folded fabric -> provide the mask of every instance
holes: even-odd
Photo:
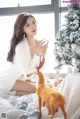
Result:
[[[69,119],[77,119],[78,116],[79,118],[80,114],[79,112],[76,112],[80,107],[80,73],[70,73],[72,74],[68,74],[65,78],[61,84],[59,88],[59,90],[65,97],[66,102],[65,106],[67,114],[67,118]],[[75,117],[75,118],[73,118],[74,116],[73,116],[75,113]],[[76,114],[77,113],[77,116]]]

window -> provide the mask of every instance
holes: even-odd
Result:
[[[61,15],[61,25],[60,26],[65,24],[66,22],[65,14],[66,16],[67,12],[62,12]]]
[[[51,4],[51,0],[0,0],[0,8],[9,7],[17,7],[18,5],[21,6],[27,6],[40,5],[44,5]]]
[[[0,29],[1,33],[0,38],[0,68],[1,70],[5,68],[4,67],[6,66],[6,58],[9,47],[10,41],[12,35],[14,22],[15,18],[15,16],[2,16],[4,17],[0,17]]]
[[[53,52],[54,46],[54,42],[55,38],[54,37],[55,33],[54,26],[54,14],[52,13],[48,14],[33,14],[37,21],[38,25],[38,34],[36,36],[37,39],[41,39],[44,38],[48,40],[49,40],[49,45],[47,54],[46,58],[47,56],[46,60],[47,58],[45,70],[44,72],[54,72],[54,66],[55,62],[54,64],[55,61]],[[0,24],[1,24],[0,28],[2,32],[1,31],[0,40],[0,68],[4,68],[3,65],[6,64],[6,58],[9,47],[10,40],[12,36],[14,23],[15,21],[16,16],[6,16],[4,17],[0,17]]]

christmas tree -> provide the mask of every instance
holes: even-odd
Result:
[[[69,5],[68,6],[68,10],[67,15],[65,15],[66,22],[63,28],[62,26],[61,28],[57,34],[56,36],[55,47],[55,57],[57,61],[57,66],[54,68],[58,69],[62,67],[64,65],[70,65],[74,67],[75,67],[76,71],[79,72],[80,72],[80,4],[77,2],[74,3]]]

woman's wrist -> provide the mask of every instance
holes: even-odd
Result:
[[[43,53],[39,54],[37,52],[36,56],[37,55],[41,57],[43,56]]]
[[[34,51],[34,53],[39,56],[41,56],[39,57],[43,56],[43,53],[38,51],[35,46]]]

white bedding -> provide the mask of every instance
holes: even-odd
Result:
[[[80,119],[80,73],[70,73],[72,74],[68,74],[65,78],[63,82],[61,84],[59,90],[65,97],[66,101],[66,106],[65,106],[67,114],[68,119]]]
[[[60,86],[59,91],[65,96],[66,102],[65,109],[66,107],[67,116],[68,118],[66,119],[80,119],[80,74],[78,73],[74,74],[68,74],[63,81]],[[18,119],[19,114],[20,114],[26,113],[25,109],[24,111],[19,109],[18,110],[16,106],[12,106],[9,101],[10,97],[9,99],[3,99],[1,96],[0,98],[0,112],[7,112],[8,116],[8,119],[14,119],[12,118]],[[16,97],[16,98],[18,102],[19,104],[19,102],[24,100],[25,102],[25,100],[29,102],[27,103],[34,102],[36,104],[35,107],[37,106],[37,101],[38,103],[36,96],[36,94],[33,94],[27,97],[26,95],[21,97]],[[57,114],[56,112],[56,118],[53,119],[63,119],[63,117],[61,117],[62,114],[60,110]],[[13,97],[15,97],[14,95]],[[28,97],[28,101],[27,99]]]

